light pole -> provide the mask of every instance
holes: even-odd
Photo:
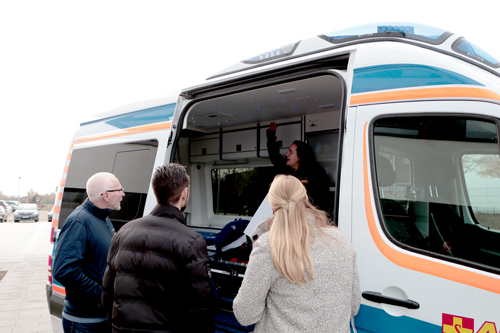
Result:
[[[20,189],[21,177],[19,177],[19,181],[18,194],[18,206],[20,203]]]

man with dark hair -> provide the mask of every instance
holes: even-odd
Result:
[[[189,177],[186,173],[185,167],[173,162],[157,168],[153,177],[152,184],[157,202],[150,215],[130,222],[123,226],[113,239],[108,256],[108,263],[104,276],[102,302],[114,332],[214,332],[213,314],[214,304],[214,293],[211,282],[209,262],[205,240],[201,235],[186,226],[186,222],[181,212],[185,209],[189,196]]]

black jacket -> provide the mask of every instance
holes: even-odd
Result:
[[[101,305],[102,279],[106,265],[106,259],[114,232],[113,227],[107,216],[112,210],[98,208],[87,198],[82,205],[78,206],[67,218],[62,228],[57,241],[52,270],[55,284],[60,283],[65,287],[66,292],[64,312],[75,317],[86,318],[106,318],[106,314]]]
[[[157,204],[150,215],[130,222],[121,228],[113,239],[108,258],[108,263],[104,277],[102,301],[112,325],[114,332],[212,332],[214,328],[213,320],[214,294],[212,287],[206,242],[202,236],[188,227],[182,214],[176,207],[165,204]]]
[[[304,167],[305,163],[299,163],[299,168],[295,170],[286,164],[287,160],[284,156],[280,154],[279,147],[277,143],[276,132],[268,130],[266,131],[267,139],[267,145],[269,156],[273,165],[277,168],[277,173],[282,174],[291,175],[299,179],[306,188],[309,199],[311,203],[320,209],[325,211],[331,215],[333,205],[333,200],[329,190],[330,179],[323,167],[316,162]]]

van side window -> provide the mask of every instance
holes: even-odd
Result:
[[[109,216],[117,232],[127,222],[136,218],[142,217],[147,193],[149,189],[151,173],[156,155],[158,144],[156,140],[145,141],[110,145],[79,149],[73,151],[68,171],[58,224],[60,229],[70,213],[87,198],[86,185],[88,178],[98,172],[109,172],[116,175],[125,190],[125,196],[122,201],[120,210],[112,212]]]
[[[495,271],[500,267],[500,165],[497,127],[494,121],[467,117],[445,116],[420,116],[416,117],[402,117],[380,118],[375,121],[372,127],[376,182],[380,213],[387,235],[397,244],[411,250],[478,268]]]
[[[276,174],[274,167],[256,167],[252,168],[238,168],[226,169],[220,168],[211,170],[213,201],[213,214],[241,216],[253,216],[267,194],[269,188],[262,184],[270,184]]]

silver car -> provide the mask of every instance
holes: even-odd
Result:
[[[6,222],[7,220],[7,214],[4,208],[2,207],[4,206],[0,206],[0,222]]]
[[[22,220],[33,220],[36,222],[40,221],[39,220],[39,214],[37,204],[27,203],[23,203],[18,206],[18,208],[14,214],[14,222],[18,222]]]
[[[48,213],[48,222],[52,222],[53,217],[54,205]]]

